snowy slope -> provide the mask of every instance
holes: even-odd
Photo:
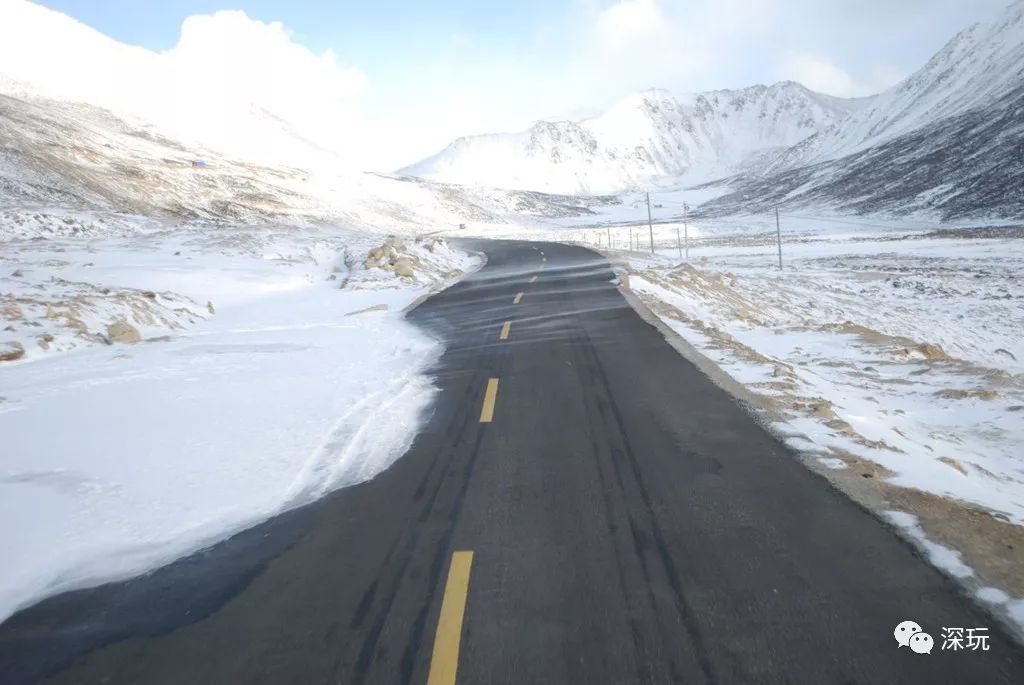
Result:
[[[1018,89],[1024,81],[1024,0],[1017,0],[991,22],[976,24],[958,34],[922,68],[900,83],[871,100],[867,107],[855,113],[838,129],[824,146],[825,151],[849,153],[909,132],[942,119],[962,114],[974,108],[985,106]]]
[[[769,213],[776,205],[788,209],[825,208],[840,214],[883,214],[891,216],[919,214],[947,221],[1024,220],[1024,84],[995,102],[934,123],[844,157],[769,175],[748,174],[730,180],[730,192],[706,202],[698,211],[705,216]]]
[[[0,95],[0,239],[74,233],[82,224],[65,224],[57,209],[91,213],[91,235],[112,235],[138,231],[139,222],[118,220],[117,213],[142,214],[170,222],[186,220],[259,223],[339,222],[371,231],[390,233],[432,232],[465,224],[478,227],[514,223],[530,218],[585,214],[602,198],[581,198],[526,192],[469,188],[412,179],[397,179],[377,174],[342,171],[312,171],[291,167],[242,163],[202,147],[191,147],[90,105],[38,98],[27,100]],[[205,168],[192,169],[190,161],[198,157],[208,162]]]
[[[728,181],[732,191],[701,207],[704,214],[720,216],[742,212],[765,212],[778,205],[790,207],[828,207],[843,213],[898,215],[923,212],[945,220],[1024,219],[1024,0],[1018,0],[991,22],[973,26],[958,35],[924,67],[903,82],[876,97],[835,130],[804,141],[756,173],[741,174]]]
[[[645,91],[626,98],[598,117],[577,122],[540,122],[523,132],[476,136],[459,139],[438,154],[400,171],[408,175],[455,183],[567,193],[615,192],[660,178],[686,176],[691,183],[728,175],[773,155],[817,133],[828,132],[852,112],[865,105],[865,100],[845,100],[818,94],[790,81],[766,87],[760,85],[734,91],[726,90],[677,97],[662,90]]]
[[[1016,0],[991,21],[976,24],[959,33],[922,68],[888,90],[865,101],[864,106],[855,111],[839,126],[803,141],[767,166],[765,170],[776,171],[839,158],[869,148],[979,108],[990,106],[1016,91],[1024,81],[1024,0]]]

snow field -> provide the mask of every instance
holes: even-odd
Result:
[[[126,288],[160,293],[158,301],[195,303],[195,309],[170,322],[137,322],[142,342],[109,345],[91,333],[83,334],[40,316],[56,339],[47,351],[25,336],[26,358],[0,366],[0,432],[5,438],[0,474],[0,534],[6,562],[0,570],[0,618],[33,601],[61,591],[137,574],[203,547],[288,508],[304,504],[332,490],[368,479],[385,469],[407,449],[436,390],[424,372],[441,352],[440,344],[402,319],[403,307],[476,265],[476,259],[436,241],[408,242],[401,251],[416,264],[414,276],[400,278],[387,268],[365,268],[366,255],[384,238],[340,230],[280,230],[239,228],[86,242],[6,243],[3,271],[15,266],[24,276],[1,284],[17,293],[51,291],[50,279],[60,278],[117,293]],[[14,323],[17,332],[37,330],[31,317]],[[103,329],[104,315],[122,315],[97,307],[95,329]]]

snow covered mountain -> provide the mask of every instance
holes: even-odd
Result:
[[[872,100],[869,107],[854,114],[841,128],[847,140],[862,148],[913,130],[942,119],[955,116],[980,106],[984,106],[1019,88],[1024,81],[1024,2],[1018,1],[1011,5],[992,22],[976,24],[957,35],[922,68],[900,83]]]
[[[925,212],[946,220],[965,219],[979,220],[1024,218],[1024,0],[1017,0],[991,22],[974,25],[957,35],[919,71],[875,98],[831,131],[808,138],[755,173],[738,174],[727,181],[732,191],[703,206],[702,212],[718,215],[766,211],[774,205],[831,207],[840,212],[905,214]]]
[[[400,223],[415,228],[472,221],[508,223],[517,213],[563,216],[603,201],[594,195],[644,186],[691,186],[719,180],[733,190],[706,208],[710,212],[741,212],[780,203],[826,204],[862,212],[934,210],[945,217],[986,215],[988,201],[994,216],[1023,215],[1012,182],[1021,166],[1019,97],[1024,79],[1024,0],[1017,0],[995,19],[963,30],[917,72],[881,95],[853,100],[825,96],[792,82],[686,95],[653,90],[631,95],[597,117],[579,121],[538,122],[525,132],[463,137],[435,155],[400,171],[401,179],[349,170],[337,151],[344,141],[314,136],[324,122],[304,119],[276,89],[248,88],[207,103],[218,84],[232,81],[222,73],[208,74],[213,31],[260,31],[260,39],[277,40],[277,28],[228,13],[207,16],[216,25],[186,24],[176,48],[161,54],[121,44],[66,16],[24,0],[0,1],[0,203],[23,209],[34,202],[81,205],[85,199],[122,211],[178,217],[251,221],[293,215],[308,219],[340,218],[360,226]],[[343,102],[331,100],[321,108],[329,131],[346,131]],[[313,56],[281,53],[297,60],[280,68],[300,72]],[[330,59],[324,64],[332,83],[346,76]],[[201,173],[191,170],[188,161],[199,157],[213,163]]]
[[[759,85],[739,90],[724,90],[676,97],[664,90],[645,91],[626,98],[598,117],[577,122],[539,122],[524,132],[462,137],[436,155],[404,169],[398,173],[445,182],[568,193],[598,193],[619,191],[665,177],[685,176],[690,183],[728,175],[757,164],[816,134],[827,133],[867,103],[863,100],[847,100],[819,94],[791,81],[768,86]]]
[[[832,130],[808,139],[781,158],[775,168],[793,168],[808,163],[826,161],[882,144],[897,137],[978,108],[989,106],[1020,87],[1024,80],[1024,0],[1017,0],[990,22],[976,24],[959,33],[922,68],[888,90],[867,100],[863,106]]]
[[[985,197],[999,196],[995,212],[1002,215],[1014,208],[1012,185],[1001,182],[1021,166],[1017,122],[1024,120],[1015,102],[1024,82],[1024,0],[1017,0],[991,21],[964,29],[918,71],[880,95],[849,101],[818,94],[792,82],[677,97],[660,90],[633,95],[600,116],[579,122],[542,122],[521,133],[485,135],[459,139],[436,155],[404,169],[399,173],[457,183],[584,193],[615,192],[649,184],[692,185],[725,178],[736,192],[715,203],[713,211],[741,211],[740,197],[754,204],[784,201],[825,202],[859,211],[912,211],[935,208],[942,216],[985,213],[982,205],[970,210],[972,200],[963,194],[983,177],[1009,194],[989,186]],[[854,187],[861,191],[852,205]],[[864,178],[850,176],[859,169]]]
[[[610,200],[458,186],[361,172],[327,172],[241,162],[202,147],[188,146],[90,105],[35,97],[26,100],[0,94],[0,240],[59,235],[98,237],[136,232],[139,214],[171,228],[183,222],[307,225],[311,223],[341,224],[373,232],[431,232],[464,224],[506,225],[530,218],[588,215],[591,207]],[[200,157],[206,165],[195,169],[190,161]]]
[[[698,211],[704,216],[729,216],[739,214],[768,214],[774,207],[826,209],[839,214],[925,215],[946,221],[1024,220],[1024,84],[991,104],[931,123],[887,141],[838,158],[770,174],[743,174],[728,180],[729,192],[702,205]]]

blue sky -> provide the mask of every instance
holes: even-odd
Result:
[[[120,41],[158,50],[170,49],[177,41],[182,21],[188,16],[228,9],[240,9],[256,20],[281,22],[294,32],[296,39],[315,51],[332,48],[354,60],[375,59],[382,49],[404,44],[425,44],[463,30],[502,38],[530,32],[539,23],[558,16],[565,6],[555,2],[422,2],[391,0],[332,2],[324,0],[150,0],[143,2],[136,0],[44,0],[41,4],[65,13]]]
[[[259,22],[281,22],[293,41],[318,56],[329,50],[335,62],[366,77],[357,102],[363,117],[391,124],[396,144],[412,156],[438,148],[457,135],[523,128],[539,118],[576,117],[597,111],[633,91],[657,86],[679,92],[738,87],[792,78],[818,90],[843,97],[876,93],[914,71],[959,30],[998,11],[1008,0],[785,0],[522,0],[515,2],[373,0],[357,2],[241,0],[42,0],[42,4],[65,13],[119,41],[162,52],[175,48],[185,18],[232,8]]]

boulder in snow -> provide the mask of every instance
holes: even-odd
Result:
[[[107,339],[109,343],[134,343],[140,341],[141,337],[139,332],[135,327],[123,320],[117,320],[107,326]]]
[[[414,264],[413,260],[408,258],[398,258],[391,267],[397,276],[404,277],[413,278],[415,277]]]

